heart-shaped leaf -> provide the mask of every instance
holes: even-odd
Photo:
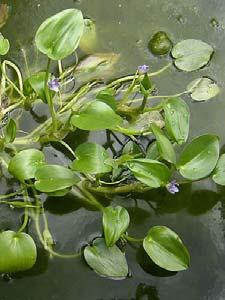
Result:
[[[153,226],[149,231],[143,242],[143,247],[154,263],[163,268],[170,271],[178,271],[185,270],[189,267],[190,261],[190,257],[188,251],[177,234],[167,227],[163,226]]]
[[[196,79],[190,83],[187,87],[187,91],[190,92],[191,98],[196,101],[204,101],[209,100],[213,98],[219,94],[220,90],[218,86],[212,79],[205,77],[201,78]]]
[[[132,171],[133,175],[140,181],[145,184],[153,188],[158,188],[158,187],[166,185],[168,183],[171,174],[169,169],[166,165],[155,160],[147,159],[133,159],[127,163],[128,168]]]
[[[186,142],[189,133],[189,129],[190,113],[189,108],[185,102],[185,101],[180,98],[171,98],[169,99],[168,99],[164,106],[165,118],[165,123],[166,129],[170,137],[176,141],[179,144]]]
[[[225,154],[222,154],[217,163],[215,170],[214,170],[212,178],[213,178],[214,182],[220,185],[225,185]]]
[[[111,107],[103,102],[99,101],[94,101],[90,103],[89,103],[85,109],[79,114],[74,114],[71,119],[71,124],[76,127],[80,129],[93,131],[97,130],[108,129],[112,128],[120,124],[122,120],[120,116],[115,113]]]
[[[175,45],[172,50],[172,55],[175,59],[175,64],[178,69],[185,71],[193,71],[198,69],[206,65],[209,61],[214,51],[212,47],[206,43],[200,40],[191,39],[187,39],[180,42]]]
[[[12,273],[29,269],[34,265],[36,261],[37,253],[36,246],[32,238],[28,234],[24,233],[18,233],[11,231],[5,231],[0,234],[0,273]]]
[[[85,247],[84,252],[84,256],[87,263],[95,272],[102,276],[109,277],[113,279],[125,279],[128,274],[128,267],[124,252],[123,254],[120,249],[115,245],[109,248],[107,247],[103,238],[98,238],[94,240],[92,245]]]
[[[35,40],[38,50],[47,55],[50,59],[57,60],[61,60],[74,52],[78,46],[84,29],[84,23],[83,16],[81,11],[76,9],[69,9],[62,11],[51,17],[45,20],[39,28],[36,34]]]
[[[22,181],[34,178],[35,173],[37,169],[38,168],[44,164],[45,164],[45,158],[43,152],[40,151],[36,149],[27,149],[21,151],[14,156],[10,161],[8,167],[9,172],[16,178],[21,181]]]
[[[65,189],[72,186],[80,181],[79,177],[72,171],[67,168],[64,167],[59,165],[45,165],[38,168],[35,174],[35,180],[36,178],[35,187],[36,189],[42,192],[46,192],[46,193],[58,191]]]
[[[119,239],[124,232],[125,232],[129,225],[130,219],[129,215],[126,209],[122,207],[118,206],[114,207],[108,207],[104,208],[103,213],[103,223],[104,235],[106,244],[108,247],[112,247]]]
[[[72,168],[74,170],[79,171],[83,173],[89,173],[94,174],[111,172],[112,168],[108,163],[107,165],[107,160],[110,160],[110,156],[107,152],[101,145],[93,143],[84,143],[80,145],[79,145],[76,150],[75,152],[76,160],[73,161]]]
[[[168,138],[164,135],[162,131],[156,124],[152,124],[151,127],[151,129],[156,138],[157,146],[160,156],[167,161],[171,163],[175,163],[176,161],[176,157],[174,149],[172,144]]]
[[[203,178],[207,176],[212,172],[215,167],[219,157],[219,142],[217,136],[211,135],[206,134],[198,137],[191,142],[183,151],[177,164],[177,168],[178,168],[182,176],[188,179],[193,180],[197,180]]]

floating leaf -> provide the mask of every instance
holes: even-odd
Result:
[[[8,167],[9,172],[16,178],[21,181],[22,181],[34,178],[35,173],[37,169],[38,168],[44,164],[45,164],[45,158],[43,152],[40,151],[36,149],[27,149],[21,151],[14,156],[10,161]]]
[[[93,131],[97,130],[108,129],[112,128],[120,124],[122,119],[121,118],[121,117],[114,112],[111,107],[104,103],[100,101],[94,101],[90,103],[89,103],[80,114],[74,114],[71,119],[71,124],[76,127],[80,129]]]
[[[168,167],[164,164],[154,160],[148,159],[133,159],[127,163],[128,168],[132,171],[133,175],[140,181],[145,184],[153,188],[157,188],[161,186],[163,186],[167,184],[170,178],[170,171]]]
[[[72,171],[67,168],[64,167],[59,165],[45,165],[38,168],[35,174],[35,180],[36,178],[35,187],[36,189],[42,192],[47,192],[45,193],[53,192],[65,189],[72,186],[80,181],[79,177]]]
[[[0,273],[12,273],[29,269],[36,263],[37,252],[35,244],[32,238],[28,234],[24,233],[18,233],[11,231],[5,231],[0,234]]]
[[[164,159],[169,162],[174,163],[176,162],[176,157],[174,149],[172,144],[167,137],[166,137],[158,126],[154,124],[152,124],[151,127],[152,131],[156,138],[157,145],[160,156]]]
[[[129,225],[130,219],[129,215],[126,209],[122,207],[118,206],[114,207],[108,207],[104,208],[103,213],[103,224],[104,234],[105,240],[107,247],[111,247],[118,241],[121,236],[127,229]]]
[[[170,137],[176,141],[179,144],[185,143],[188,137],[189,131],[190,113],[189,108],[185,102],[185,101],[180,98],[171,98],[169,99],[168,99],[164,106],[165,118],[165,126],[168,133]]]
[[[178,168],[182,176],[188,179],[193,180],[197,180],[203,178],[207,176],[212,172],[215,167],[219,157],[219,142],[217,136],[211,135],[206,134],[198,137],[191,142],[183,151],[177,164],[177,168]]]
[[[225,185],[225,154],[222,154],[217,163],[215,170],[214,170],[212,178],[213,178],[214,182],[220,185]]]
[[[204,101],[213,98],[219,94],[220,90],[218,86],[212,79],[205,77],[201,78],[196,79],[190,83],[187,87],[187,91],[189,91],[192,99],[198,101]]]
[[[193,71],[198,69],[206,65],[209,61],[214,51],[212,47],[206,43],[200,40],[191,39],[187,39],[180,42],[173,47],[172,51],[172,55],[175,59],[175,64],[178,69],[185,71]]]
[[[111,172],[112,168],[107,162],[110,158],[109,154],[107,152],[101,145],[93,143],[84,143],[80,145],[79,145],[76,150],[75,152],[76,160],[73,161],[72,168],[73,169],[80,172],[85,173],[97,174]]]
[[[1,33],[0,34],[0,55],[6,55],[8,53],[10,46],[8,39],[5,39]]]
[[[86,53],[93,53],[97,46],[97,39],[96,26],[94,21],[90,19],[84,19],[84,31],[79,44],[79,48]]]
[[[113,279],[123,279],[127,277],[128,273],[128,267],[124,252],[123,254],[120,249],[115,245],[109,248],[107,247],[103,238],[98,238],[94,240],[92,245],[85,247],[84,252],[84,256],[87,263],[95,272],[102,276],[109,277]]]
[[[189,267],[190,261],[190,257],[188,251],[177,234],[167,227],[163,226],[153,226],[150,230],[145,238],[143,242],[143,247],[154,263],[163,268],[170,271],[178,271],[185,270]]]
[[[84,29],[84,22],[81,10],[73,9],[67,9],[45,20],[39,28],[36,34],[35,40],[38,50],[47,55],[50,59],[57,60],[61,60],[65,58],[74,52],[78,46]]]
[[[155,124],[161,128],[164,127],[165,124],[162,115],[157,111],[149,111],[151,112],[146,112],[142,114],[139,114],[137,118],[134,122],[130,124],[128,128],[131,130],[141,132],[150,131],[151,124]]]
[[[15,140],[16,136],[17,127],[15,121],[11,118],[10,118],[8,123],[6,127],[5,139],[5,143],[11,143]]]

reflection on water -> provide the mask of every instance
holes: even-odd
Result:
[[[74,299],[91,300],[103,299],[108,300],[166,300],[170,299],[187,300],[225,300],[224,280],[225,274],[225,190],[206,180],[200,183],[182,185],[181,192],[173,196],[164,189],[149,192],[142,195],[137,194],[124,197],[115,197],[114,201],[127,208],[131,218],[130,235],[138,237],[145,236],[149,228],[154,225],[165,225],[177,232],[191,252],[191,269],[178,273],[168,272],[157,267],[144,255],[143,248],[139,245],[127,245],[127,258],[131,272],[131,278],[118,282],[99,277],[87,267],[82,258],[71,260],[50,259],[42,248],[38,248],[38,261],[31,270],[18,274],[12,274],[10,278],[3,276],[0,282],[0,300],[70,300]],[[222,88],[222,93],[213,101],[206,103],[192,103],[187,99],[192,112],[192,119],[191,137],[206,132],[217,133],[221,138],[221,145],[225,143],[224,124],[225,94],[223,90],[225,69],[224,50],[225,46],[224,31],[225,2],[221,0],[191,0],[187,1],[173,0],[85,0],[81,1],[61,0],[9,0],[0,2],[10,5],[10,18],[2,31],[10,40],[12,47],[8,56],[20,65],[26,74],[28,72],[24,66],[24,50],[27,55],[30,72],[44,67],[46,59],[40,55],[40,65],[35,64],[37,54],[33,46],[34,33],[41,22],[47,17],[65,8],[80,7],[86,16],[96,20],[97,30],[99,38],[98,52],[115,52],[121,55],[115,76],[130,74],[142,63],[148,64],[154,70],[166,64],[168,58],[157,59],[150,54],[147,48],[148,41],[154,32],[161,30],[168,32],[174,42],[186,38],[194,38],[201,39],[213,45],[215,49],[215,54],[209,68],[200,71],[202,76],[207,74],[216,80]],[[97,236],[101,235],[101,214],[73,197],[67,197],[46,199],[45,205],[58,252],[74,252]],[[171,69],[160,77],[157,83],[162,94],[183,90],[187,83],[196,77],[195,73],[185,73],[181,75],[178,71]],[[17,229],[21,215],[18,211],[1,205],[0,216],[0,229]],[[103,133],[91,134],[77,132],[66,139],[72,148],[85,141],[95,141],[103,144],[107,142]],[[53,163],[58,160],[68,164],[71,158],[69,153],[61,153],[61,148],[57,145],[53,144],[44,149],[49,161]],[[44,121],[46,116],[42,106],[36,106],[30,115],[25,114],[24,129]],[[9,191],[17,184],[10,179],[1,178],[1,193]],[[103,197],[101,201],[107,205],[110,200]],[[30,233],[36,237],[31,223]]]

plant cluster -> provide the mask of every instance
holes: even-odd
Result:
[[[17,65],[8,60],[1,60],[1,93],[0,97],[2,128],[0,141],[1,149],[1,165],[5,176],[13,176],[21,186],[17,191],[0,196],[0,203],[24,210],[23,222],[17,232],[9,230],[0,232],[0,273],[10,273],[26,270],[32,267],[36,260],[37,253],[34,239],[23,230],[28,226],[29,216],[33,219],[37,234],[45,250],[53,256],[72,258],[81,254],[60,254],[54,250],[54,243],[43,206],[42,194],[55,197],[73,194],[75,202],[77,198],[89,203],[102,212],[103,236],[97,238],[83,249],[84,258],[89,266],[98,274],[112,278],[126,278],[129,270],[125,255],[126,242],[142,243],[144,249],[155,264],[169,271],[179,271],[187,269],[190,263],[190,257],[187,249],[177,234],[166,226],[153,226],[144,238],[133,238],[129,233],[130,218],[127,210],[120,206],[106,206],[98,199],[99,195],[110,197],[110,195],[143,192],[151,189],[166,188],[171,195],[179,192],[180,185],[210,176],[217,184],[225,185],[225,154],[220,155],[219,138],[211,134],[204,134],[187,143],[189,134],[190,112],[187,104],[181,97],[186,95],[194,101],[204,101],[212,99],[219,93],[219,88],[215,81],[208,77],[197,78],[186,86],[184,91],[175,95],[158,95],[154,78],[174,65],[181,71],[190,72],[202,68],[209,63],[214,51],[210,45],[200,40],[190,39],[179,42],[173,46],[165,32],[157,32],[150,41],[149,47],[155,55],[164,55],[171,51],[171,62],[157,72],[150,72],[148,65],[140,65],[134,74],[116,79],[110,82],[104,82],[99,74],[68,93],[66,88],[80,75],[88,75],[97,69],[103,70],[115,63],[118,58],[116,54],[93,54],[64,70],[62,60],[74,53],[79,46],[89,50],[95,42],[96,32],[94,21],[83,18],[82,12],[76,9],[67,9],[47,19],[39,28],[35,37],[37,49],[48,57],[47,70],[40,71],[24,79]],[[25,109],[33,107],[39,101],[43,101],[49,108],[51,117],[24,136],[18,136],[18,122],[11,117],[11,112],[19,108]],[[74,149],[63,140],[69,133],[73,134],[76,129],[88,131],[105,131],[109,144],[105,147],[96,143],[85,142]],[[69,165],[51,164],[47,162],[41,146],[50,142],[60,143],[74,157]],[[0,56],[6,55],[10,47],[9,41],[0,35]],[[50,73],[50,63],[55,60],[58,65],[58,74]],[[119,149],[114,149],[111,137],[120,145]],[[142,144],[141,139],[149,141],[147,148]],[[22,201],[16,200],[18,195],[24,196]],[[151,104],[152,99],[158,100],[157,104]]]

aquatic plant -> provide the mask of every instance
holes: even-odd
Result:
[[[47,68],[24,79],[19,69],[13,62],[2,58],[1,67],[1,93],[0,98],[2,130],[0,140],[1,150],[0,157],[3,176],[13,177],[21,187],[9,194],[0,195],[0,203],[24,210],[24,217],[20,228],[15,232],[9,230],[0,232],[0,272],[11,273],[31,268],[36,260],[36,247],[33,238],[23,231],[29,226],[29,217],[33,219],[38,237],[44,248],[50,255],[65,258],[75,258],[83,252],[87,264],[97,273],[111,278],[122,279],[127,277],[129,269],[125,255],[126,243],[142,243],[145,251],[156,265],[170,271],[179,271],[187,269],[190,263],[190,257],[187,249],[176,233],[166,226],[153,226],[143,239],[132,237],[129,232],[130,217],[128,212],[124,207],[104,204],[103,198],[117,194],[140,193],[153,189],[163,189],[172,194],[178,193],[183,184],[210,177],[218,184],[225,185],[225,163],[224,154],[220,155],[219,138],[211,133],[199,136],[189,142],[188,138],[190,119],[190,113],[187,103],[181,97],[186,95],[187,100],[198,101],[207,101],[215,97],[219,92],[219,87],[213,79],[207,77],[197,78],[186,86],[185,90],[174,95],[160,95],[156,89],[156,77],[175,65],[179,70],[187,72],[195,71],[209,63],[214,51],[210,45],[202,41],[191,39],[181,41],[173,46],[166,33],[156,33],[150,41],[150,49],[154,50],[154,55],[165,55],[171,50],[171,62],[154,73],[147,64],[138,66],[133,75],[118,78],[110,82],[104,81],[104,72],[109,72],[118,59],[118,55],[111,53],[102,53],[92,54],[83,60],[68,68],[63,68],[62,60],[75,52],[81,42],[83,47],[90,52],[91,46],[95,47],[96,28],[93,21],[84,19],[80,10],[68,9],[49,18],[40,26],[35,37],[37,49],[48,57]],[[102,213],[103,237],[97,237],[79,253],[63,254],[54,251],[54,242],[43,205],[44,201],[43,195],[55,197],[69,194],[74,195],[74,202],[78,198],[94,207]],[[48,105],[51,117],[30,132],[21,134],[18,120],[12,119],[12,113],[18,109],[30,109],[40,101]],[[103,146],[96,143],[85,142],[74,149],[63,140],[69,133],[73,134],[76,129],[91,131],[101,130],[106,133],[108,144]],[[73,158],[69,165],[50,164],[46,159],[41,146],[51,142],[60,143]],[[6,55],[9,49],[9,41],[0,35],[0,56]],[[73,86],[68,94],[67,87],[81,75],[83,84]],[[58,63],[58,72],[54,74],[49,73],[52,60]],[[148,140],[148,148],[144,147],[139,138]],[[9,68],[13,71],[15,76],[8,73]],[[151,104],[153,99],[159,102]]]

